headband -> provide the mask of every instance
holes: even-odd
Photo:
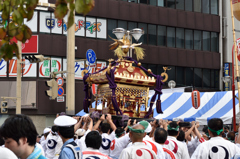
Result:
[[[178,126],[175,128],[174,128],[169,125],[168,126],[168,130],[180,131],[179,130],[179,126]]]
[[[116,134],[117,139],[118,138],[124,133],[126,132],[124,130],[122,133],[118,134]]]
[[[224,129],[218,130],[214,130],[208,127],[208,129],[212,132],[218,133],[216,134],[219,135],[223,130]]]
[[[145,131],[146,130],[138,129],[133,129],[132,127],[128,126],[128,129],[133,132],[138,133],[144,133]]]

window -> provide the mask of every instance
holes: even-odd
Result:
[[[137,28],[137,23],[133,22],[128,22],[128,30],[131,30]],[[132,39],[132,43],[137,43],[137,42],[133,37]]]
[[[215,74],[214,70],[211,70],[211,88],[214,88],[215,86],[215,85],[214,82],[215,84],[214,77],[214,72]]]
[[[193,79],[194,75],[194,69],[192,68],[187,67],[185,68],[186,72],[186,78],[187,76],[186,81],[186,85],[189,86],[193,86],[194,84],[193,80],[194,78]]]
[[[164,72],[163,67],[163,65],[157,65],[157,75],[162,75],[160,74]]]
[[[215,83],[214,81],[215,85],[215,88],[219,89],[219,70],[214,70],[214,79]]]
[[[176,0],[176,9],[184,10],[184,0]]]
[[[193,11],[193,0],[185,0],[185,10],[188,11]]]
[[[166,0],[158,0],[158,6],[164,7],[165,6],[164,1]]]
[[[188,49],[193,49],[193,30],[186,29],[185,32],[185,48]]]
[[[211,32],[211,51],[215,52],[219,52],[219,40],[218,33],[214,32]]]
[[[176,80],[177,86],[181,86],[179,87],[185,86],[185,71],[184,67],[176,67]]]
[[[127,28],[127,21],[118,20],[118,28],[128,29]]]
[[[194,79],[195,87],[202,87],[202,69],[198,68],[194,68]]]
[[[167,83],[168,82],[171,80],[177,81],[174,79],[176,79],[175,72],[175,66],[168,66],[168,69],[171,69],[167,71],[168,77]]]
[[[210,87],[211,81],[211,70],[209,69],[203,69],[203,87]]]
[[[144,33],[139,40],[139,44],[141,41],[143,44],[147,44],[147,33],[148,35],[147,30],[147,24],[141,23],[139,23],[138,26],[140,28],[145,31],[144,32]]]
[[[151,69],[152,73],[156,75],[157,75],[157,65],[152,64],[148,64],[148,69]]]
[[[211,43],[210,36],[210,32],[203,31],[203,51],[210,51],[210,41]]]
[[[118,21],[109,19],[109,20],[107,21],[108,25],[107,29],[108,27],[107,31],[107,35],[110,35],[106,37],[108,38],[107,39],[111,41],[112,41],[112,39],[108,37],[111,36],[113,38],[115,38],[115,36],[112,32],[113,29],[117,28],[117,22]]]
[[[167,46],[170,47],[175,47],[175,28],[173,27],[167,27]]]
[[[157,0],[149,0],[149,4],[153,6],[157,6]]]
[[[167,7],[170,8],[175,8],[175,0],[167,0]]]
[[[148,0],[139,0],[139,3],[148,4]],[[151,1],[152,0],[150,0],[150,1]]]
[[[157,45],[157,37],[156,34],[157,36],[156,31],[156,25],[153,25],[149,24],[148,27],[148,44],[151,45]]]
[[[184,29],[182,28],[176,28],[176,47],[179,48],[184,48]]]
[[[201,0],[194,0],[194,11],[197,12],[201,12]]]
[[[202,47],[201,38],[202,40],[201,35],[201,31],[194,30],[194,50],[201,50]]]
[[[211,0],[211,14],[219,15],[218,14],[218,0]]]
[[[166,46],[166,27],[164,26],[160,26],[159,24],[158,29],[158,41],[157,39],[158,42],[158,46]]]
[[[202,8],[203,12],[202,10],[203,13],[208,13],[209,15],[210,11],[210,7],[209,6],[210,4],[209,0],[202,0]]]

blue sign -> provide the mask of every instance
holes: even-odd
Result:
[[[58,96],[62,96],[64,93],[64,89],[61,87],[59,87],[58,90]]]
[[[49,29],[53,29],[55,25],[55,19],[47,18],[46,19],[46,27]]]
[[[94,64],[96,60],[96,56],[95,52],[91,49],[88,49],[86,53],[86,57],[88,61],[90,64]]]

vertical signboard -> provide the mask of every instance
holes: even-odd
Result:
[[[7,62],[3,59],[1,59],[0,62],[0,77],[6,77],[7,75]]]
[[[51,58],[51,72],[55,72],[63,70],[62,69],[62,59],[60,58]],[[61,77],[61,74],[57,74],[59,75],[56,75],[56,77]]]
[[[229,63],[225,63],[224,66],[224,76],[229,76]],[[225,82],[225,91],[229,91],[230,90],[229,87],[229,82]]]
[[[51,33],[58,34],[62,34],[62,20],[60,20],[56,19],[54,14],[52,12],[52,20],[54,21],[54,25],[51,29]]]
[[[51,27],[55,24],[54,23],[51,19],[51,13],[49,12],[40,12],[40,22],[39,26],[40,30],[39,31],[43,33],[50,33],[50,31]]]
[[[34,11],[34,13],[32,19],[29,21],[26,20],[28,19],[24,19],[24,24],[25,24],[30,28],[32,32],[37,32],[38,21],[36,20],[38,20],[38,16],[37,11]]]
[[[50,60],[44,60],[44,61],[39,63],[39,77],[50,77]]]
[[[84,61],[77,61],[79,62],[75,62],[75,79],[82,80],[83,79],[82,74],[83,69],[84,71]],[[67,70],[67,59],[63,59],[63,70]],[[67,76],[66,72],[63,77],[64,78],[68,77]]]
[[[95,38],[96,36],[96,18],[88,17],[86,17],[86,27],[85,25],[86,33],[86,37],[90,37]]]
[[[106,25],[106,19],[103,19],[97,18],[97,24],[95,25],[95,29],[93,29],[97,31],[97,38],[106,39],[107,34],[106,31],[107,26]]]

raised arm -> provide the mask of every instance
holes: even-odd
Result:
[[[191,123],[192,125],[190,129],[186,132],[185,133],[185,139],[187,139],[187,138],[191,133],[195,127],[195,121],[192,121]]]
[[[89,115],[88,120],[88,124],[89,122],[88,128],[91,132],[93,128],[93,122],[92,117],[91,119]]]
[[[114,132],[116,129],[117,129],[115,125],[112,120],[111,115],[112,114],[107,114],[107,117],[106,118],[108,122],[110,125],[110,126]]]
[[[72,117],[78,121],[74,126],[74,132],[78,131],[76,130],[79,129],[80,125],[81,127],[82,118],[79,120],[80,117]]]
[[[129,119],[127,123],[127,125],[124,129],[126,133],[128,129],[128,126],[130,126],[131,120],[132,119]]]
[[[97,130],[100,124],[104,119],[105,121],[105,115],[103,114],[96,123],[93,127],[93,130]]]

